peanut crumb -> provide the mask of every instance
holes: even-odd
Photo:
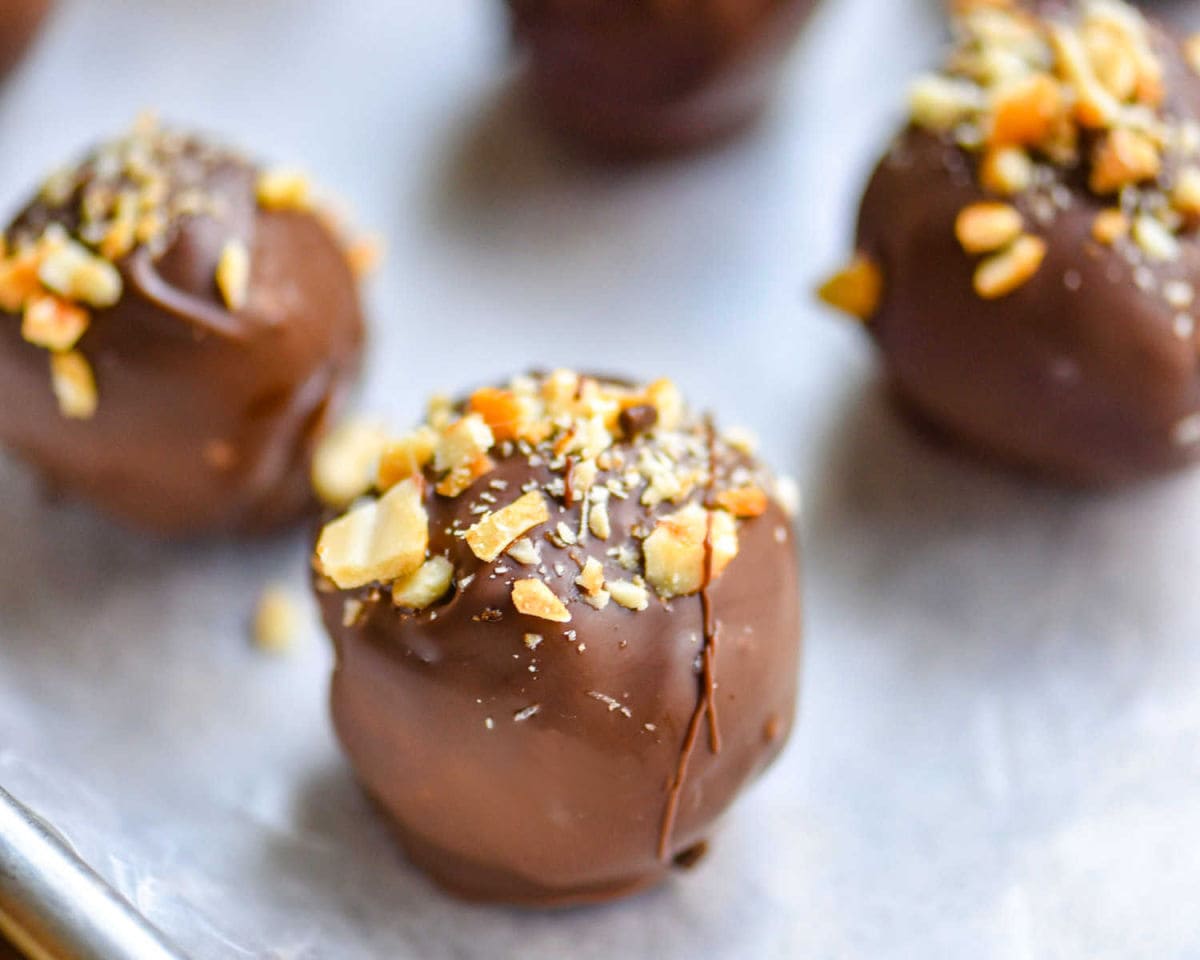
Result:
[[[818,290],[818,297],[830,306],[860,320],[868,320],[877,312],[883,293],[883,278],[880,269],[874,260],[864,254],[858,254],[848,266],[827,280]]]
[[[553,622],[565,623],[571,621],[571,616],[565,605],[550,589],[543,581],[535,579],[524,579],[514,582],[512,589],[512,599],[515,607],[519,613]]]
[[[216,270],[216,283],[226,305],[230,310],[235,311],[242,309],[246,302],[250,276],[250,260],[249,253],[244,243],[235,239],[226,242],[222,249]]]
[[[88,420],[95,415],[98,405],[98,395],[92,369],[86,358],[78,350],[52,354],[50,360],[52,387],[62,415],[69,419]]]
[[[1031,235],[1022,235],[1006,249],[985,259],[976,270],[974,280],[975,291],[983,299],[990,300],[1002,298],[1016,291],[1031,279],[1038,271],[1047,252],[1046,241]]]
[[[294,598],[290,591],[280,585],[271,585],[264,590],[259,599],[254,619],[253,634],[255,645],[262,651],[274,654],[285,653],[294,646],[299,631],[300,617]]]

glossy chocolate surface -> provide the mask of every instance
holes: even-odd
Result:
[[[978,159],[948,138],[913,127],[903,132],[875,172],[861,204],[857,247],[878,263],[883,275],[883,298],[867,325],[904,406],[943,434],[991,458],[1071,483],[1108,485],[1132,481],[1194,462],[1200,455],[1200,420],[1200,355],[1191,308],[1181,309],[1163,294],[1175,283],[1188,290],[1200,282],[1200,245],[1193,230],[1180,234],[1178,259],[1155,263],[1096,241],[1091,234],[1096,215],[1115,203],[1088,190],[1085,169],[1064,175],[1052,217],[1044,214],[1046,200],[1027,193],[1009,200],[1047,245],[1046,259],[1032,279],[1007,296],[989,301],[977,295],[971,283],[978,261],[965,255],[955,235],[956,216],[970,204],[1001,199],[980,187]],[[1186,66],[1174,43],[1156,33],[1155,45],[1165,67],[1168,116],[1200,118],[1200,79]]]
[[[307,470],[315,438],[356,370],[363,332],[355,280],[338,241],[315,213],[302,210],[266,210],[255,201],[256,170],[243,159],[190,140],[177,162],[203,167],[203,191],[212,202],[212,211],[174,217],[157,250],[141,244],[117,261],[124,293],[114,306],[96,310],[77,348],[94,369],[99,404],[91,420],[67,419],[60,412],[49,383],[46,351],[23,341],[19,317],[0,315],[0,440],[37,468],[54,488],[85,498],[114,517],[162,535],[265,530],[293,519],[312,506]],[[234,239],[249,252],[250,270],[243,307],[227,308],[214,278],[223,247]],[[39,233],[51,221],[79,231],[78,193],[62,204],[36,199],[9,229],[10,240]],[[78,189],[87,190],[86,172]]]
[[[680,3],[649,3],[644,0],[509,0],[514,37],[528,54],[530,95],[549,123],[572,138],[610,155],[634,155],[687,149],[735,132],[758,116],[774,88],[782,64],[815,0],[747,0],[739,3],[686,0]]]
[[[791,731],[797,687],[800,627],[798,564],[790,521],[773,499],[763,515],[740,522],[740,549],[728,567],[701,592],[664,601],[651,592],[646,610],[589,606],[575,579],[588,556],[605,565],[607,576],[621,576],[611,551],[622,544],[641,551],[631,530],[648,527],[676,506],[643,507],[635,496],[610,502],[613,537],[557,545],[547,538],[560,521],[577,526],[580,506],[554,505],[550,521],[527,534],[539,546],[546,583],[566,602],[572,622],[556,623],[518,613],[510,596],[514,578],[537,575],[507,554],[483,563],[454,531],[477,522],[479,495],[554,485],[554,472],[517,452],[497,458],[495,470],[454,500],[426,490],[431,553],[452,560],[457,585],[445,600],[419,613],[395,608],[386,589],[338,590],[318,577],[318,600],[338,654],[331,701],[338,736],[363,785],[391,819],[409,857],[451,893],[472,899],[550,906],[609,899],[657,883],[675,866],[691,866],[703,853],[717,820],[742,788],[774,759]]]

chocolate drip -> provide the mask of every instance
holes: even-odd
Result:
[[[713,577],[713,523],[710,502],[716,478],[715,429],[710,416],[705,422],[708,456],[708,474],[705,493],[705,505],[710,510],[707,519],[704,547],[704,579],[699,594],[702,614],[703,644],[701,656],[700,692],[680,753],[675,775],[670,787],[660,833],[658,854],[661,861],[666,861],[670,854],[670,842],[678,812],[679,799],[698,736],[700,723],[707,717],[710,750],[715,756],[720,753],[721,745],[715,698],[715,657],[719,626],[715,619],[709,590]]]

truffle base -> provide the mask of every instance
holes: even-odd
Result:
[[[385,807],[367,790],[367,794],[388,822],[390,830],[410,863],[425,874],[443,891],[459,899],[477,903],[505,904],[530,909],[561,909],[600,904],[630,896],[649,889],[664,881],[671,872],[671,864],[665,864],[654,872],[637,874],[608,883],[573,887],[546,887],[518,874],[462,857],[428,841],[390,817]]]

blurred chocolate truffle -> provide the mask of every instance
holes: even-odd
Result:
[[[4,0],[0,5],[0,79],[16,66],[32,42],[51,8],[51,0]]]
[[[875,171],[861,205],[855,261],[823,289],[824,298],[861,318],[880,349],[900,400],[923,420],[989,456],[1068,482],[1111,485],[1183,466],[1200,458],[1200,387],[1196,296],[1200,275],[1200,45],[1176,41],[1134,8],[1116,0],[1054,5],[1059,12],[1048,19],[996,0],[958,3],[955,44],[943,71],[920,78],[911,92],[910,121]]]
[[[324,527],[314,553],[317,595],[338,655],[331,696],[336,729],[361,782],[391,818],[407,854],[442,886],[465,898],[555,906],[620,896],[661,881],[673,866],[689,866],[701,856],[716,819],[779,752],[792,726],[800,642],[799,584],[793,532],[771,477],[737,435],[724,436],[685,408],[676,387],[664,380],[642,388],[560,371],[474,392],[463,404],[435,403],[424,426],[391,442],[371,428],[349,427],[331,436],[315,466],[318,485],[328,499],[357,505]]]
[[[767,102],[796,34],[816,0],[775,0],[648,2],[644,0],[508,0],[515,41],[528,54],[528,81],[536,107],[559,130],[608,154],[627,155],[666,152],[694,147],[736,131],[756,117]]]
[[[54,488],[83,497],[117,518],[164,535],[260,530],[285,523],[314,505],[308,478],[312,449],[331,411],[356,371],[363,332],[356,280],[343,245],[311,205],[304,179],[286,171],[260,170],[238,154],[143,120],[131,133],[97,149],[81,163],[54,174],[7,230],[0,254],[0,441],[37,468]]]

